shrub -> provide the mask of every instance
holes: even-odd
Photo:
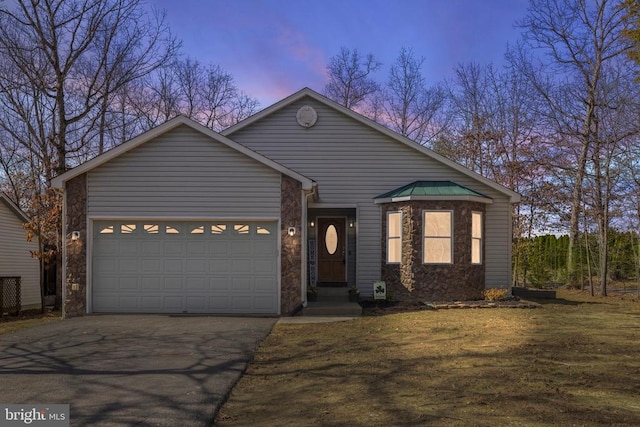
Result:
[[[490,288],[492,289],[488,289],[483,292],[485,299],[489,301],[501,301],[509,299],[509,295],[508,294],[509,290],[508,289],[496,288]]]

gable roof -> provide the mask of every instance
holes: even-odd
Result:
[[[414,200],[464,200],[475,201],[489,204],[493,202],[491,198],[473,190],[450,181],[416,181],[391,191],[378,196],[374,199],[375,203],[385,203]]]
[[[0,202],[3,202],[18,218],[24,222],[30,222],[30,218],[10,199],[7,195],[0,191]]]
[[[182,125],[187,126],[206,136],[235,150],[271,168],[300,182],[304,190],[311,190],[315,185],[314,181],[224,136],[184,116],[178,116],[90,160],[64,173],[53,178],[50,185],[55,188],[62,188],[65,182],[73,178],[89,171],[121,155]]]
[[[387,136],[392,139],[409,147],[424,155],[449,167],[509,197],[511,202],[515,203],[520,201],[520,195],[517,193],[454,162],[419,144],[414,141],[399,134],[382,125],[379,124],[339,104],[308,88],[303,89],[272,105],[233,126],[222,131],[221,134],[225,136],[230,136],[234,133],[306,97],[308,97],[353,119]]]

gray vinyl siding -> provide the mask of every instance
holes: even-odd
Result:
[[[133,217],[200,218],[280,218],[280,173],[186,126],[179,127],[120,156],[88,173],[88,216],[93,217],[129,218]]]
[[[40,308],[41,304],[40,291],[40,271],[39,260],[31,256],[31,251],[38,251],[37,241],[27,242],[26,237],[26,232],[23,227],[23,221],[16,216],[14,212],[9,209],[4,202],[0,199],[0,231],[3,235],[0,239],[0,277],[13,276],[21,276],[21,303],[23,309]]]
[[[510,204],[507,196],[466,175],[459,172],[343,114],[309,98],[304,98],[228,136],[232,139],[263,155],[318,182],[319,203],[338,206],[356,206],[358,211],[357,226],[357,281],[363,295],[371,295],[373,281],[380,279],[381,255],[381,207],[373,203],[376,196],[416,180],[450,180],[493,198],[494,204],[487,205],[485,223],[485,248],[486,286],[507,286],[510,281],[510,223]],[[296,112],[302,105],[311,105],[318,113],[317,123],[309,129],[301,128],[296,121]]]

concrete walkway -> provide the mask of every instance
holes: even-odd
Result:
[[[257,345],[272,329],[277,318],[139,315],[95,315],[52,323],[0,336],[0,403],[32,403],[37,404],[58,403],[71,404],[71,426],[122,426],[129,425],[152,426],[206,426],[212,424],[214,413],[243,372]]]

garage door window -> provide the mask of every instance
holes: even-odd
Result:
[[[249,234],[249,225],[243,224],[237,224],[233,226],[235,233],[243,235],[244,234]]]
[[[157,224],[144,224],[143,227],[144,231],[148,233],[149,234],[158,234],[159,232],[159,228]]]
[[[226,225],[224,224],[217,224],[211,226],[211,233],[214,234],[224,234],[226,230]]]
[[[100,234],[113,234],[114,232],[114,226],[112,225],[110,226],[102,227],[100,231]]]
[[[136,225],[134,224],[122,224],[120,228],[121,234],[129,234],[133,233],[136,229]]]

